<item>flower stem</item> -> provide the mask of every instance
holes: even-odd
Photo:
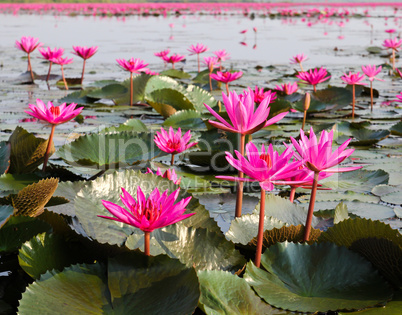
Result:
[[[54,62],[50,61],[49,64],[49,68],[47,76],[46,81],[50,81],[49,80],[51,72],[52,64]]]
[[[34,82],[34,77],[32,68],[31,63],[30,55],[28,52],[28,66],[30,73],[32,81],[33,84]]]
[[[302,130],[304,131],[305,124],[306,120],[307,110],[304,110],[303,120],[302,125]]]
[[[85,68],[86,60],[85,58],[83,62],[83,66],[81,80],[80,84],[82,85],[83,84],[84,76]]]
[[[229,84],[228,83],[224,84],[226,85],[226,90],[228,97],[229,95]]]
[[[171,157],[171,166],[175,165],[174,164],[174,160],[175,154],[172,154]]]
[[[198,53],[197,55],[198,68],[198,72],[200,72],[200,57]]]
[[[241,217],[242,209],[243,189],[243,182],[239,181],[237,187],[236,205],[235,212],[235,217]],[[240,137],[240,146],[239,150],[241,155],[243,156],[244,155],[245,135],[246,134],[241,134]],[[238,177],[241,178],[243,178],[244,177],[243,172],[239,171],[238,173]]]
[[[313,85],[314,92],[316,92],[316,85]]]
[[[130,75],[130,106],[133,106],[133,72],[131,72]]]
[[[355,103],[355,86],[353,83],[352,88],[352,119],[354,119]]]
[[[52,124],[50,136],[49,137],[47,146],[44,158],[43,166],[42,170],[43,174],[46,170],[46,168],[49,157],[51,146],[53,142],[53,138],[56,125],[54,124]]]
[[[212,79],[209,75],[209,81],[210,91],[212,91]],[[211,71],[210,74],[212,73]]]
[[[304,72],[304,70],[302,66],[302,65],[301,61],[299,64],[302,72]]]
[[[172,63],[172,69],[175,69],[175,65],[176,64]]]
[[[305,228],[304,241],[308,241],[310,236],[311,227],[314,209],[316,195],[318,183],[319,172],[314,172],[314,177],[312,189],[309,206],[307,219],[306,221]]]
[[[393,48],[392,53],[392,70],[395,71],[395,51]]]
[[[150,256],[150,232],[148,231],[144,231],[144,252],[146,256]]]
[[[65,78],[64,73],[63,65],[61,65],[61,69],[63,81],[65,86],[65,89],[68,90],[68,86]]]
[[[289,199],[291,203],[293,203],[295,195],[296,187],[293,187],[292,185],[290,192],[290,199]]]
[[[264,229],[265,209],[265,190],[261,188],[260,206],[259,223],[257,241],[257,247],[256,252],[255,259],[254,263],[256,267],[260,267],[261,256],[262,252],[263,238]]]
[[[373,112],[373,92],[372,81],[370,81],[370,89],[371,103],[371,112]]]

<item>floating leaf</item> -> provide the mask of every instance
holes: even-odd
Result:
[[[87,96],[93,89],[94,88],[90,88],[88,89],[82,90],[70,93],[70,94],[60,99],[59,100],[60,103],[65,103],[69,104],[71,103],[75,103],[79,105],[95,105],[94,103],[99,99],[95,98],[92,98]]]
[[[356,138],[358,140],[350,142],[352,146],[353,145],[358,146],[356,145],[362,146],[371,145],[376,143],[386,138],[390,135],[390,131],[386,130],[377,130],[361,129],[359,130],[353,130],[352,132],[352,136]]]
[[[181,70],[175,69],[170,69],[163,71],[159,73],[160,75],[167,76],[172,78],[183,79],[190,79],[191,77],[191,75],[190,74],[185,72]]]
[[[229,231],[226,234],[226,238],[230,240],[234,243],[242,244],[243,245],[247,245],[251,240],[257,236],[258,232],[259,214],[254,213],[252,214],[246,214],[232,221]],[[266,216],[264,220],[264,231],[284,227],[285,223],[275,218]]]
[[[21,246],[18,257],[20,265],[25,272],[35,279],[39,279],[40,275],[49,270],[53,270],[61,271],[65,267],[72,265],[70,264],[83,263],[85,260],[85,256],[83,250],[76,244],[67,241],[64,236],[57,234],[42,233],[35,236]],[[94,261],[89,261],[90,263]]]
[[[124,94],[128,93],[128,89],[124,86],[120,84],[112,84],[101,87],[103,88],[93,90],[89,92],[86,96],[93,98],[102,99],[114,99],[121,98]]]
[[[325,111],[333,110],[337,110],[347,106],[352,102],[352,92],[342,87],[331,87],[311,93],[311,101],[310,106],[307,112],[310,113],[315,113]],[[304,101],[299,101],[292,106],[299,111],[304,112]]]
[[[210,93],[205,90],[194,85],[189,85],[186,89],[186,94],[193,105],[194,109],[200,112],[208,112],[208,111],[205,106],[204,103],[208,105],[213,108],[217,106],[217,101]]]
[[[369,53],[374,54],[381,54],[383,52],[383,48],[382,47],[374,46],[369,46],[371,47],[367,47],[366,49]]]
[[[181,223],[172,225],[156,230],[151,233],[151,240],[150,249],[151,255],[166,254],[172,258],[176,258],[189,267],[193,266],[196,270],[221,270],[236,271],[242,268],[246,262],[244,258],[235,248],[233,243],[226,240],[221,232],[213,232],[203,228],[186,227]],[[143,248],[143,232],[137,230],[135,233],[129,236],[125,245],[130,249]]]
[[[398,123],[394,125],[390,128],[391,134],[395,135],[402,136],[402,122],[398,122]]]
[[[185,110],[194,109],[193,105],[186,95],[179,91],[172,89],[162,89],[151,92],[151,93],[146,95],[146,101],[160,114],[166,118],[170,116],[178,110]]]
[[[334,224],[338,224],[340,222],[349,218],[348,209],[346,205],[342,202],[336,206],[334,216]]]
[[[293,225],[289,226],[284,226],[279,229],[278,228],[274,228],[270,230],[265,230],[263,234],[263,248],[267,248],[275,244],[287,241],[288,242],[299,243],[303,242],[305,227],[304,229],[304,225],[300,225],[296,226]],[[313,243],[320,237],[321,231],[317,229],[312,228],[310,233],[310,237],[308,243]],[[255,247],[257,246],[257,237],[254,237],[248,244]]]
[[[31,184],[39,180],[40,179],[37,175],[31,174],[14,175],[10,174],[4,174],[0,176],[0,190],[7,191],[14,191],[14,192],[18,191]]]
[[[338,247],[333,244],[317,244],[309,245],[288,243],[284,242],[272,246],[262,255],[261,264],[268,272],[254,266],[252,262],[248,263],[244,278],[266,302],[276,307],[298,312],[322,312],[342,310],[355,310],[373,306],[391,299],[393,292],[387,283],[378,273],[369,262],[359,255],[350,251],[344,247]]]
[[[12,216],[4,225],[0,230],[0,252],[12,252],[17,250],[22,244],[30,239],[39,233],[47,232],[51,230],[50,225],[36,218],[20,216]]]
[[[400,190],[396,187],[388,185],[376,185],[371,191],[371,193],[377,196],[379,196],[381,197],[385,195],[399,191]]]
[[[10,161],[10,167],[7,173],[15,174],[19,174],[30,173],[36,170],[39,165],[43,163],[44,158],[47,146],[48,140],[37,138],[32,134],[28,132],[24,129],[20,127],[17,127],[9,138],[9,142],[11,146]],[[50,152],[50,155],[55,152],[54,145],[52,144]]]
[[[276,309],[261,301],[244,279],[225,271],[211,270],[213,271],[200,271],[197,273],[200,283],[201,295],[199,303],[203,311],[208,315],[225,314],[264,314],[268,315],[281,314],[289,314],[291,313],[283,310]]]
[[[99,132],[103,134],[105,133],[114,132],[130,131],[135,132],[148,132],[148,128],[146,126],[141,120],[137,119],[130,119],[125,122],[126,123],[121,124],[117,127],[109,127],[104,129]]]
[[[0,228],[7,222],[9,218],[13,215],[14,211],[13,207],[9,205],[0,205]]]
[[[269,119],[279,114],[290,110],[292,107],[291,103],[289,101],[282,99],[277,99],[277,100],[269,106],[270,110],[268,118]]]
[[[40,215],[43,211],[45,206],[48,202],[52,196],[56,189],[58,184],[58,179],[52,178],[44,179],[38,182],[28,186],[23,189],[14,197],[12,197],[12,204],[15,210],[17,215],[21,215],[34,217]]]
[[[381,201],[392,204],[397,205],[401,205],[402,203],[402,191],[400,190],[397,191],[389,194],[388,194],[381,196]]]
[[[150,160],[163,152],[155,146],[152,133],[138,133],[125,131],[125,132],[106,134],[94,134],[83,136],[70,143],[64,145],[58,150],[58,155],[69,164],[84,166],[96,166],[96,168],[103,168],[122,167],[137,164],[141,162]]]
[[[181,110],[176,112],[165,120],[163,124],[163,126],[170,126],[174,128],[178,128],[178,127],[191,129],[204,128],[205,128],[205,125],[201,118],[201,113],[198,112],[193,110]]]
[[[0,175],[6,173],[9,168],[10,164],[10,160],[11,148],[10,144],[4,141],[1,141],[0,144]]]
[[[343,191],[350,190],[356,193],[361,193],[370,192],[373,187],[380,184],[387,184],[389,177],[388,173],[382,170],[371,171],[360,169],[355,171],[349,172],[344,172],[337,175],[335,174],[321,181],[321,183],[327,187],[335,189],[339,191]]]
[[[86,181],[80,181],[70,182],[60,182],[54,194],[56,196],[60,196],[66,198],[69,202],[69,203],[56,206],[52,207],[50,211],[60,214],[68,215],[69,217],[75,217],[74,200],[77,194],[88,182]]]

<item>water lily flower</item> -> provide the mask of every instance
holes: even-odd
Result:
[[[63,66],[69,64],[73,62],[73,58],[64,58],[60,56],[61,57],[51,59],[52,62],[61,66],[61,68],[62,76],[66,91],[67,89],[68,91],[68,86],[66,81],[64,73],[64,69]]]
[[[225,83],[226,87],[227,94],[229,95],[229,83],[238,79],[243,75],[243,72],[239,71],[240,72],[225,72],[217,71],[217,73],[216,74],[212,73],[210,75],[211,78],[215,80],[220,82]]]
[[[297,82],[293,82],[295,83],[285,83],[280,85],[276,85],[274,89],[282,92],[287,95],[290,95],[294,93],[298,90],[298,87]]]
[[[220,70],[221,72],[222,70],[222,61],[224,61],[230,59],[230,54],[225,51],[227,50],[221,49],[223,50],[218,50],[214,52],[213,52],[218,59]]]
[[[396,29],[389,29],[385,30],[385,32],[391,34],[396,32]]]
[[[185,219],[196,213],[183,214],[192,197],[188,197],[174,204],[180,192],[180,188],[168,195],[168,189],[161,194],[157,188],[154,189],[147,199],[140,186],[137,186],[137,201],[122,186],[123,195],[120,195],[121,201],[125,207],[122,207],[109,201],[102,200],[103,205],[114,217],[99,215],[99,217],[112,220],[130,225],[140,229],[144,232],[144,254],[150,256],[150,233],[155,230],[175,223]]]
[[[370,82],[370,86],[371,106],[371,111],[373,111],[373,88],[372,84],[374,80],[385,81],[376,77],[381,71],[382,70],[382,66],[380,66],[379,65],[378,70],[375,65],[368,65],[366,66],[362,66],[362,70],[364,73],[368,78]]]
[[[304,171],[299,169],[303,162],[301,161],[291,161],[293,155],[293,151],[289,146],[280,156],[278,152],[275,152],[271,143],[267,149],[262,144],[261,151],[251,142],[246,145],[247,159],[239,151],[235,151],[237,158],[236,160],[230,152],[226,152],[226,159],[232,166],[251,178],[224,176],[216,176],[216,178],[227,180],[241,181],[242,182],[258,181],[261,188],[261,193],[259,223],[257,242],[257,247],[255,259],[255,264],[258,268],[260,265],[263,239],[265,210],[265,194],[266,190],[270,191],[274,189],[274,185],[284,185],[298,182],[288,182],[283,179],[288,178]]]
[[[171,63],[172,65],[172,69],[175,69],[175,63],[182,61],[186,58],[184,57],[186,56],[177,54],[173,54],[170,56],[167,55],[162,57],[163,60],[167,63]]]
[[[227,97],[224,92],[222,94],[223,102],[227,113],[230,119],[230,123],[226,121],[208,105],[204,103],[209,112],[218,120],[218,122],[209,120],[209,123],[217,128],[231,132],[238,133],[240,134],[239,152],[243,155],[244,153],[245,134],[251,134],[267,126],[275,123],[282,119],[289,112],[281,113],[268,120],[270,109],[269,107],[271,95],[267,94],[265,98],[261,102],[255,110],[254,96],[250,93],[246,93],[241,97],[237,95],[235,91],[231,91]],[[242,205],[243,184],[239,181],[238,185],[236,207],[235,213],[236,217],[241,217]],[[243,173],[239,171],[238,177],[243,177]]]
[[[64,52],[64,49],[62,48],[54,48],[52,51],[50,47],[47,47],[47,49],[41,48],[38,49],[41,54],[42,54],[43,58],[44,59],[49,61],[49,68],[47,76],[46,81],[49,81],[51,70],[52,65],[53,63],[52,59],[56,59],[62,56]]]
[[[218,63],[218,58],[216,57],[204,57],[204,59],[203,63],[208,66],[209,74],[210,74],[212,73],[215,67]],[[209,75],[209,79],[210,91],[212,91],[212,80],[211,76]]]
[[[290,59],[290,63],[293,64],[299,64],[302,72],[304,72],[302,65],[302,62],[308,59],[307,55],[306,57],[302,52],[302,54],[298,54],[294,56]]]
[[[120,59],[116,59],[117,63],[125,70],[130,72],[130,106],[134,105],[133,104],[133,73],[139,73],[144,70],[148,64],[149,63],[145,63],[143,60],[136,58],[137,59],[131,58],[130,60]]]
[[[300,130],[300,140],[296,141],[292,136],[290,138],[296,151],[294,156],[297,160],[302,161],[306,168],[314,172],[314,176],[312,190],[309,207],[308,215],[305,227],[304,241],[307,241],[309,238],[316,194],[320,172],[333,173],[352,171],[362,168],[359,166],[352,166],[340,168],[336,166],[341,163],[354,152],[354,149],[345,149],[351,140],[349,138],[332,153],[333,130],[330,131],[332,132],[322,131],[319,142],[311,126],[310,133],[310,140],[306,137],[303,130]]]
[[[196,142],[189,143],[191,136],[191,132],[189,129],[182,137],[182,135],[180,126],[176,134],[171,126],[168,133],[162,127],[160,133],[156,132],[154,139],[155,144],[164,152],[172,154],[171,161],[171,165],[175,164],[174,163],[174,158],[175,154],[180,153],[188,149],[197,144]]]
[[[200,72],[200,62],[199,55],[202,53],[207,51],[208,49],[208,47],[198,43],[195,46],[193,45],[192,44],[188,50],[190,52],[190,56],[191,55],[197,54],[198,72]]]
[[[295,76],[302,80],[308,83],[309,84],[313,85],[314,92],[316,92],[316,85],[325,81],[331,78],[331,76],[327,76],[327,71],[325,68],[321,67],[320,69],[311,69],[308,71],[304,72],[300,72]]]
[[[341,78],[346,84],[351,85],[352,85],[352,97],[353,95],[352,102],[352,119],[354,119],[355,103],[355,85],[365,85],[367,84],[360,82],[364,79],[365,75],[360,76],[360,72],[355,73],[349,72],[349,74],[344,73],[344,74]]]
[[[387,49],[392,49],[392,66],[393,72],[395,69],[395,53],[402,44],[402,39],[400,40],[399,41],[396,37],[395,39],[385,39],[382,45]]]
[[[42,46],[43,44],[38,42],[38,38],[34,38],[29,36],[28,37],[24,36],[22,36],[20,42],[16,40],[15,44],[17,48],[27,53],[28,61],[28,67],[27,71],[30,71],[32,82],[34,82],[34,78],[33,73],[31,62],[30,55],[36,48]]]
[[[276,92],[272,92],[271,90],[266,91],[265,92],[263,88],[258,88],[258,86],[255,86],[255,90],[252,90],[249,86],[247,91],[246,89],[243,94],[251,94],[251,95],[253,98],[255,103],[258,105],[266,98],[269,97],[269,104],[274,103],[277,97],[276,94]],[[242,94],[239,95],[242,96]]]
[[[170,169],[166,170],[163,174],[160,168],[159,166],[155,174],[162,177],[162,178],[166,178],[169,180],[173,181],[176,185],[180,185],[181,179],[181,177],[178,177],[174,169]],[[144,174],[150,174],[148,173],[154,174],[154,173],[151,168],[147,168],[147,172]]]
[[[83,83],[85,68],[86,60],[90,58],[97,52],[98,46],[89,47],[83,46],[73,46],[73,47],[74,52],[72,53],[82,58],[83,60],[83,66],[81,80],[81,84]]]
[[[397,68],[396,67],[396,71],[400,78],[402,78],[402,71]],[[378,78],[377,80],[379,80]]]
[[[43,172],[45,172],[47,163],[49,156],[51,146],[53,139],[54,132],[56,125],[65,123],[65,122],[69,121],[81,113],[83,107],[76,108],[77,104],[73,103],[67,106],[65,102],[59,106],[54,106],[52,102],[48,101],[47,107],[41,99],[37,99],[36,104],[29,104],[30,111],[27,110],[24,112],[34,117],[47,122],[51,124],[51,132],[48,141],[47,147],[44,158],[43,168]]]
[[[393,101],[399,102],[402,102],[402,92],[399,93],[401,94],[396,95],[396,97],[397,99]]]

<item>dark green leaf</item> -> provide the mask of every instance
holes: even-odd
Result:
[[[173,69],[170,69],[160,72],[160,75],[167,76],[172,78],[183,79],[190,79],[191,77],[191,75],[190,74],[185,72],[181,70]]]
[[[10,166],[10,160],[11,148],[10,144],[4,141],[1,141],[0,144],[0,175],[6,173]]]
[[[14,211],[13,207],[9,205],[0,205],[0,228],[7,222],[9,218],[13,215]]]

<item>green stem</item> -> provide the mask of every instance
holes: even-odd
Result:
[[[236,205],[235,212],[235,217],[241,217],[242,209],[243,189],[243,184],[245,184],[241,181],[239,181],[237,187]],[[246,135],[242,134],[240,136],[240,144],[239,151],[242,156],[244,155],[245,136]],[[238,177],[243,179],[244,175],[240,170],[238,173]]]
[[[264,229],[265,209],[265,190],[261,188],[260,206],[259,223],[257,241],[257,246],[254,264],[255,264],[255,266],[259,268],[260,266],[262,252],[263,238]]]
[[[45,154],[44,159],[43,165],[42,172],[45,173],[47,164],[48,161],[51,148],[51,146],[53,142],[54,133],[56,125],[54,124],[52,124],[50,136],[49,137],[47,146]]]
[[[309,240],[313,215],[315,202],[316,195],[318,183],[319,172],[314,172],[314,177],[312,189],[309,206],[307,220],[306,219],[305,230],[304,239],[303,239],[305,242]]]

